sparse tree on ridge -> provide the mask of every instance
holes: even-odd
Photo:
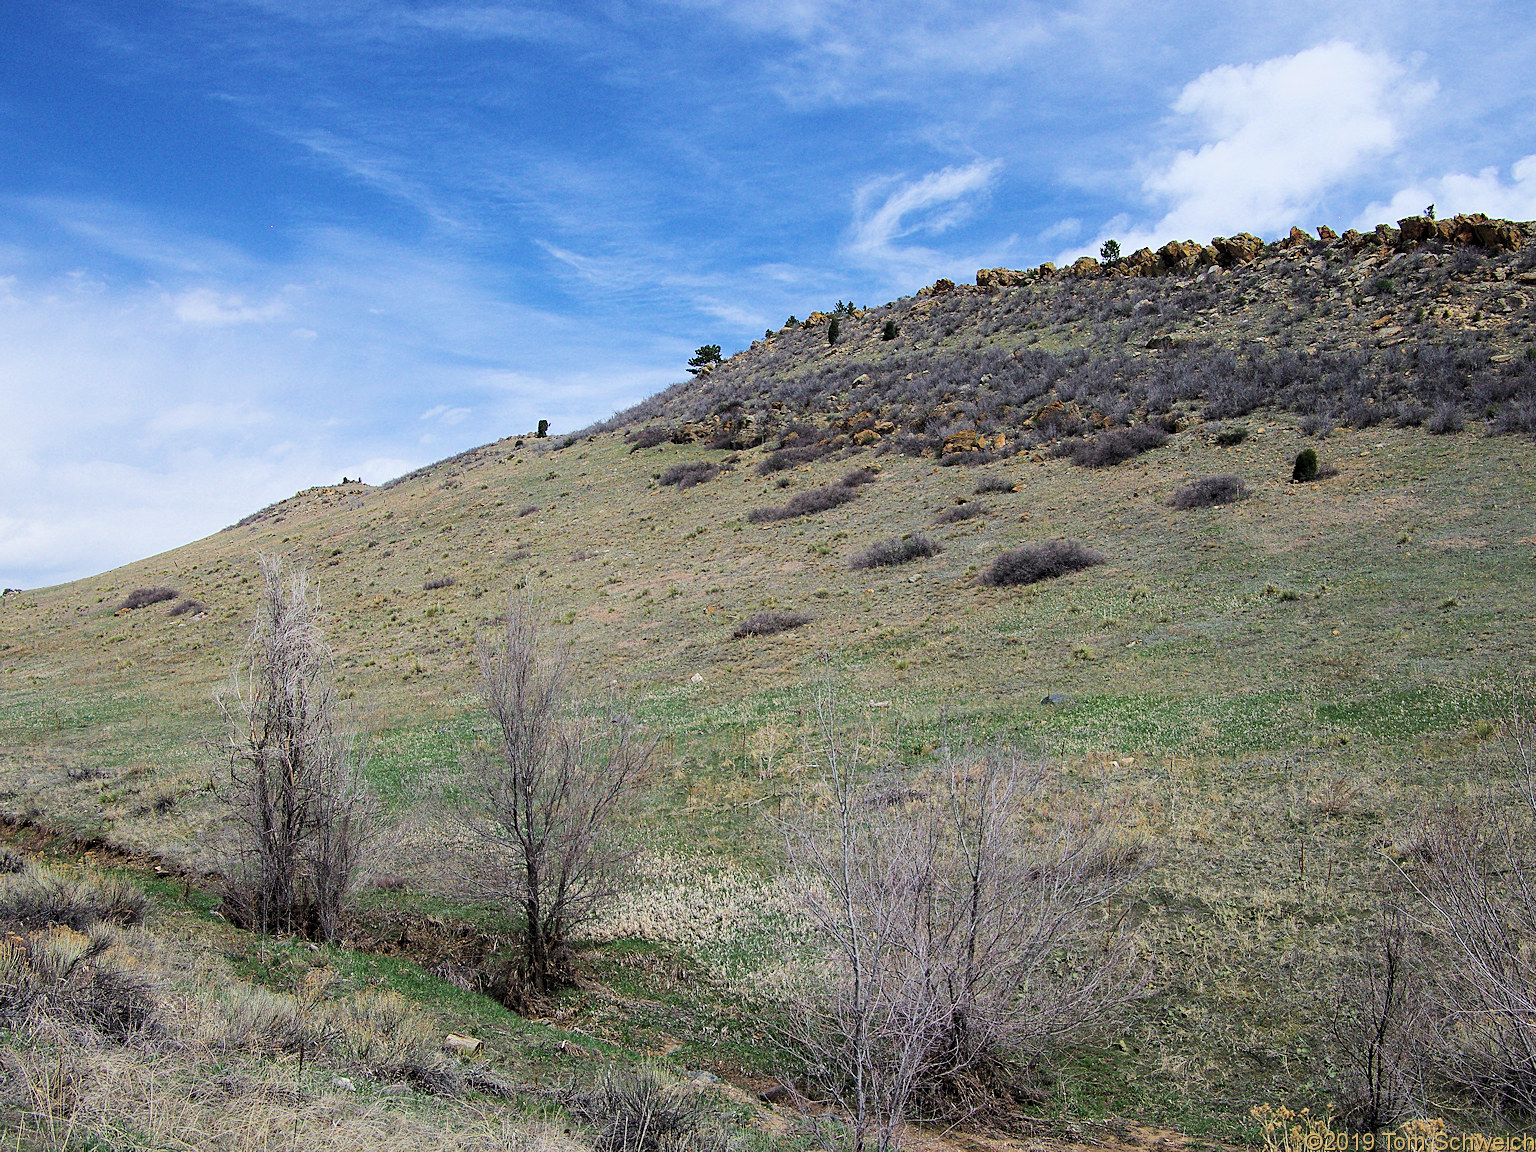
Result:
[[[690,374],[696,375],[711,370],[713,366],[722,362],[722,352],[720,344],[700,346],[696,351],[695,355],[688,360]]]
[[[1100,257],[1103,262],[1110,265],[1114,265],[1118,263],[1121,257],[1121,250],[1118,241],[1111,239],[1105,241],[1100,250]]]

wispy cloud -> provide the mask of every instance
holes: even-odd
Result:
[[[853,226],[844,250],[851,259],[895,278],[920,277],[955,263],[954,256],[920,244],[906,243],[913,235],[938,236],[975,213],[977,202],[990,188],[1000,168],[999,161],[980,161],[961,167],[948,167],[913,180],[886,177],[864,185],[856,195]]]

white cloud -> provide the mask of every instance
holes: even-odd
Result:
[[[856,262],[898,278],[922,278],[943,267],[955,265],[956,258],[920,245],[902,243],[914,235],[940,235],[968,217],[974,209],[976,199],[987,192],[1001,166],[997,161],[981,161],[962,167],[948,167],[909,182],[889,178],[869,182],[856,193],[853,229],[844,252]]]
[[[1354,226],[1369,229],[1382,222],[1393,223],[1407,215],[1418,215],[1431,203],[1435,205],[1437,215],[1443,218],[1460,213],[1482,212],[1494,217],[1524,221],[1536,219],[1536,153],[1514,163],[1510,169],[1511,183],[1503,182],[1496,167],[1488,167],[1474,175],[1451,173],[1415,184],[1398,192],[1387,202],[1373,202],[1361,212]]]
[[[1148,201],[1167,207],[1156,223],[1117,236],[1125,251],[1175,238],[1203,239],[1242,230],[1271,234],[1310,220],[1328,193],[1361,174],[1400,144],[1407,114],[1430,96],[1433,86],[1411,81],[1405,68],[1387,55],[1365,51],[1345,41],[1335,41],[1257,64],[1225,65],[1208,71],[1186,85],[1173,106],[1173,129],[1191,133],[1200,141],[1155,164],[1142,181]],[[1111,232],[1103,230],[1090,243],[1064,254],[1064,258],[1095,249]]]

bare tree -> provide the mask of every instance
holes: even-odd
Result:
[[[302,931],[329,941],[337,938],[344,908],[379,828],[380,809],[362,774],[356,738],[342,727],[332,676],[334,660],[325,640],[303,567],[285,577],[281,558],[262,556],[262,593],[242,662],[232,678],[232,689],[218,701],[226,720],[229,770],[218,791],[228,806],[234,833],[234,854],[224,895],[225,914],[237,922],[264,932]]]
[[[485,849],[475,878],[483,895],[517,907],[525,922],[521,988],[508,991],[515,998],[525,990],[540,998],[556,986],[564,965],[563,948],[571,933],[617,890],[618,868],[627,855],[615,834],[615,817],[649,771],[656,743],[641,737],[628,718],[613,712],[604,725],[566,701],[564,658],[541,663],[530,602],[514,597],[509,600],[506,630],[498,643],[482,643],[479,658],[482,696],[497,730],[494,749],[473,757],[464,785],[460,817]]]
[[[855,1148],[893,1149],[906,1118],[967,1115],[997,1102],[998,1075],[1016,1059],[1079,1031],[1125,1001],[1139,986],[1127,935],[1099,922],[1108,904],[1142,868],[1139,849],[1118,841],[1106,820],[1067,819],[1045,836],[1030,831],[1026,808],[1040,796],[1044,773],[1008,753],[947,759],[932,796],[861,781],[858,748],[842,735],[829,690],[818,699],[825,805],[786,826],[787,854],[804,880],[804,910],[824,949],[798,1000],[794,1037],[822,1088],[846,1104]]]

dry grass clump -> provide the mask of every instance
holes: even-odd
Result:
[[[1106,557],[1073,539],[1056,539],[1007,551],[999,555],[979,577],[979,583],[989,586],[1012,586],[1029,584],[1079,571],[1106,562]]]
[[[913,533],[877,541],[853,556],[849,566],[855,570],[896,565],[919,559],[933,556],[943,551],[941,544],[922,533]]]
[[[1182,510],[1210,507],[1238,502],[1248,497],[1250,492],[1243,480],[1238,476],[1230,474],[1218,474],[1199,478],[1184,485],[1174,492],[1168,502],[1171,507]]]
[[[519,509],[516,515],[520,518],[536,514],[540,511],[539,505],[530,504]]]
[[[975,495],[983,495],[995,493],[1012,493],[1015,489],[1015,483],[1005,478],[993,475],[981,477],[975,489]]]
[[[456,580],[452,575],[439,578],[431,579],[424,582],[423,587],[423,591],[432,591],[455,586]]]
[[[570,1094],[566,1101],[569,1108],[597,1130],[595,1152],[727,1152],[728,1136],[716,1113],[687,1085],[665,1085],[655,1070],[643,1069],[637,1072],[606,1070],[590,1091]]]
[[[153,1029],[159,1004],[155,976],[142,963],[119,931],[98,923],[87,933],[60,924],[25,934],[12,933],[0,943],[0,1025],[15,1028],[45,1021],[86,1029],[102,1037],[118,1041]]]
[[[659,483],[664,486],[675,486],[681,490],[709,481],[719,474],[720,469],[716,464],[703,461],[693,461],[676,464],[667,469],[659,478]]]
[[[783,506],[754,509],[745,518],[751,523],[773,522],[823,512],[850,502],[857,497],[857,490],[840,483],[813,489],[796,494]]]
[[[734,638],[742,638],[750,636],[766,636],[803,626],[812,620],[811,616],[803,612],[787,611],[770,611],[753,615],[741,623],[732,634]]]
[[[966,503],[946,508],[938,513],[934,519],[936,524],[943,524],[956,523],[990,514],[990,509],[987,505]]]
[[[119,604],[118,611],[134,610],[142,607],[175,599],[180,594],[177,590],[169,587],[160,586],[134,589]]]

